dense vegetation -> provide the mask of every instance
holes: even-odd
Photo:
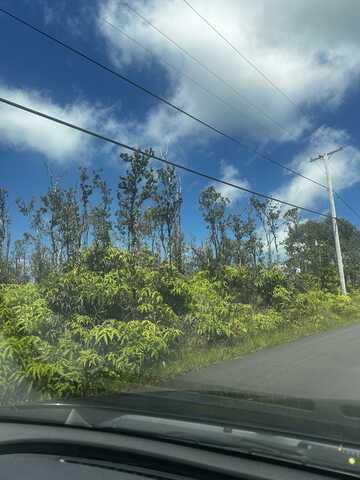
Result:
[[[250,199],[247,211],[241,216],[212,185],[200,194],[199,206],[208,229],[208,238],[199,244],[187,244],[181,229],[181,213],[182,199],[177,176],[172,168],[153,170],[146,155],[122,155],[128,169],[119,179],[115,209],[111,190],[100,173],[81,168],[78,187],[63,188],[52,177],[47,194],[28,202],[18,199],[18,208],[29,219],[29,230],[21,239],[11,242],[6,190],[0,188],[0,357],[0,400],[4,403],[37,397],[86,396],[116,391],[130,384],[146,382],[160,364],[173,361],[186,349],[202,351],[213,347],[226,348],[275,331],[286,331],[295,326],[311,325],[311,332],[321,328],[332,318],[332,325],[356,317],[359,303],[356,291],[360,281],[359,231],[346,220],[339,222],[347,281],[352,294],[346,298],[338,294],[330,222],[301,221],[298,210],[281,211],[274,203]]]

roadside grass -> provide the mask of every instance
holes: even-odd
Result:
[[[183,347],[175,354],[173,358],[147,371],[142,380],[145,384],[158,385],[168,382],[176,376],[200,369],[227,360],[235,359],[238,357],[270,347],[291,342],[306,337],[337,329],[343,327],[352,325],[360,322],[360,314],[358,318],[341,316],[333,314],[319,320],[315,321],[307,321],[300,324],[295,323],[284,328],[244,338],[238,343],[231,345],[221,344],[212,346],[200,347],[196,345],[189,344]]]

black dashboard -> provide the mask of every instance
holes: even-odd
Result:
[[[28,480],[88,479],[147,479],[204,479],[237,478],[266,480],[293,479],[312,480],[338,477],[340,475],[302,468],[298,465],[291,466],[279,463],[201,448],[116,433],[103,432],[81,428],[2,422],[0,426],[0,479],[26,478]]]

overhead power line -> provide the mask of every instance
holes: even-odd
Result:
[[[73,123],[68,122],[57,117],[52,116],[40,111],[12,101],[4,97],[0,97],[0,102],[2,103],[56,123],[78,131],[112,144],[134,152],[138,152],[149,157],[176,168],[201,177],[214,182],[222,184],[253,195],[263,198],[294,208],[313,214],[328,218],[329,215],[315,210],[288,202],[277,198],[233,183],[194,169],[147,152],[140,149],[91,130],[82,127]]]
[[[171,63],[162,58],[161,62],[169,67],[181,76],[186,78],[207,94],[215,98],[229,108],[243,114],[242,112],[224,99],[184,72]],[[156,57],[156,54],[150,49],[124,31],[122,28],[105,18],[100,21],[102,21],[120,33],[120,34],[152,56]],[[139,14],[132,7],[127,7],[139,16],[168,40],[175,44],[175,46],[185,53],[179,45],[162,32],[149,21]],[[341,202],[354,214],[360,219],[360,214],[338,193],[334,191],[334,193]],[[187,0],[183,1],[207,23],[207,20],[200,15],[190,4]],[[319,181],[318,185],[326,189],[327,187]],[[277,165],[281,167],[285,167],[278,161]],[[276,85],[273,86],[281,92]],[[287,132],[283,127],[280,128],[284,131]],[[296,107],[295,102],[293,102]]]
[[[275,83],[271,78],[267,75],[251,60],[246,56],[226,37],[205,17],[196,9],[194,8],[188,0],[183,0],[186,5],[200,18],[223,40],[249,65],[264,79],[281,95],[290,103],[297,108],[299,108],[298,104],[285,92],[279,87]]]
[[[356,216],[360,219],[360,215],[345,199],[338,193],[334,191],[335,196],[341,201],[342,201],[345,206]]]
[[[203,21],[229,46],[249,65],[280,94],[290,103],[297,109],[303,113],[300,105],[296,102],[283,90],[267,75],[252,61],[246,56],[224,35],[205,17],[187,0],[183,0],[184,3]],[[340,201],[360,219],[360,214],[354,210],[354,209],[339,193],[335,192],[333,193],[338,197]],[[328,188],[322,184],[322,188]]]
[[[360,219],[360,215],[339,193],[334,190],[333,192],[336,197],[351,211],[354,215]],[[319,171],[323,174],[324,173],[320,167],[321,166],[317,163],[314,164],[319,167]]]
[[[100,68],[122,80],[132,86],[162,102],[169,107],[195,121],[214,132],[231,141],[246,150],[257,155],[267,161],[285,170],[294,175],[298,176],[319,186],[326,189],[325,185],[279,162],[251,147],[242,141],[224,132],[183,109],[145,87],[139,83],[134,81],[117,71],[95,59],[83,52],[70,45],[50,34],[44,31],[14,14],[0,7],[0,11],[11,18],[55,43],[59,45]]]
[[[262,109],[250,101],[220,75],[206,65],[200,60],[165,33],[149,20],[133,7],[124,1],[123,4],[127,8],[138,17],[172,44],[186,56],[188,57],[197,64],[209,74],[215,78],[229,89],[244,103],[249,107],[256,111],[265,118],[269,121],[274,124],[285,133],[290,134],[286,128],[269,115]]]
[[[96,60],[86,54],[31,24],[23,19],[0,7],[0,11],[15,20],[72,52],[73,53],[92,63],[117,77],[154,98],[166,104],[170,107],[190,118],[231,141],[238,144],[242,148],[254,153],[265,160],[285,170],[294,175],[298,176],[319,186],[325,189],[328,188],[321,183],[311,178],[306,176],[260,152],[241,141],[229,135],[177,106],[138,83]],[[339,199],[356,215],[360,218],[360,216],[339,194],[335,192]]]
[[[183,77],[190,81],[194,84],[200,89],[210,96],[214,98],[223,104],[228,108],[244,116],[244,112],[232,104],[228,102],[222,97],[210,89],[206,87],[199,81],[198,81],[174,65],[163,58],[161,58],[161,63],[165,64],[174,71],[181,77]],[[124,30],[107,19],[105,18],[100,20],[105,23],[117,31],[123,36],[153,57],[156,57],[156,54],[150,49],[124,31]],[[287,130],[280,126],[276,125],[284,132],[290,134]]]
[[[188,112],[140,84],[123,75],[117,71],[98,61],[83,52],[60,40],[54,36],[44,31],[30,23],[0,7],[0,11],[29,28],[56,43],[66,49],[119,78],[125,82],[147,94],[169,106],[171,108],[185,115],[195,121],[224,137],[236,143],[243,148],[247,148],[246,144],[222,131]]]
[[[227,86],[232,89],[234,88],[230,85],[217,74],[210,69],[155,25],[126,2],[122,2],[127,8],[172,44],[184,54],[190,58],[215,77],[223,82]],[[324,184],[302,174],[271,158],[266,155],[254,152],[262,158],[293,174],[309,181],[327,190],[327,188]],[[175,70],[181,75],[187,78],[209,94],[213,96],[230,108],[235,109],[230,104],[213,92],[212,92],[188,75],[180,71],[173,65],[162,59],[162,62],[166,64],[171,68]],[[109,24],[113,28],[119,31],[124,36],[152,55],[155,54],[149,49],[123,31],[123,30],[108,20],[104,19],[105,23]],[[268,79],[275,89],[277,90],[290,100],[296,108],[299,108],[297,104],[288,97],[286,93],[281,91],[270,79]],[[286,133],[290,134],[284,127],[272,119],[272,117],[267,116],[267,118],[275,124],[279,128]],[[197,12],[187,0],[183,1],[198,15],[213,28],[208,21]],[[335,192],[338,197],[349,209],[355,213],[354,209],[348,205],[345,201],[339,194]],[[258,71],[266,78],[265,73]],[[246,59],[239,51],[238,53]],[[257,69],[255,65],[252,66]],[[231,45],[235,49],[237,48]]]

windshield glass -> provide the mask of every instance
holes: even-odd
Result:
[[[103,418],[85,415],[84,425],[125,425],[112,422],[118,407],[137,416],[138,428],[143,415],[226,426],[286,434],[297,447],[304,438],[360,445],[359,318],[360,294],[360,211],[358,207],[360,156],[358,121],[360,58],[359,38],[360,4],[359,0],[271,1],[142,0],[126,3],[110,0],[92,2],[6,1],[0,7],[2,73],[0,79],[0,402],[5,417],[7,408],[22,405],[22,417],[66,420],[61,411],[53,412],[57,402],[78,402],[74,408],[81,419],[81,401],[114,409]],[[191,440],[194,428],[186,429],[186,438]]]

